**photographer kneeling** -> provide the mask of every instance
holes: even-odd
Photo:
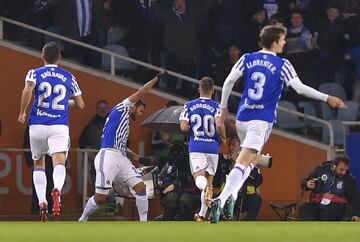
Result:
[[[350,160],[345,156],[336,156],[333,161],[326,161],[319,166],[306,178],[301,182],[301,188],[307,191],[311,190],[310,198],[310,202],[302,204],[299,208],[299,216],[301,220],[308,221],[339,221],[343,220],[347,206],[355,203],[356,197],[356,181],[354,176],[350,174],[349,169]]]

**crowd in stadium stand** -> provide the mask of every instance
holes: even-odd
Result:
[[[231,67],[242,53],[259,50],[258,36],[259,30],[267,24],[281,23],[288,27],[287,45],[283,55],[293,63],[300,77],[305,84],[315,87],[324,82],[337,82],[345,88],[347,99],[360,101],[360,94],[353,91],[353,87],[359,85],[360,75],[360,15],[360,1],[352,0],[329,1],[325,0],[284,0],[270,1],[262,0],[198,0],[194,1],[176,0],[101,0],[83,1],[84,5],[72,0],[30,0],[26,1],[12,0],[1,0],[0,6],[1,15],[33,25],[101,48],[106,47],[140,60],[197,78],[207,75],[215,78],[217,84],[221,86]],[[49,38],[5,24],[5,39],[22,42],[29,46],[40,49]],[[95,67],[101,67],[103,63],[99,53],[83,49],[63,42],[64,57],[72,58]],[[193,92],[185,92],[188,97],[196,96],[196,88],[189,83],[172,78],[163,85],[165,89],[180,94],[192,87]],[[134,72],[118,69],[119,74],[130,74],[133,79],[140,81],[153,74],[144,68],[138,66]],[[294,95],[284,92],[285,99],[292,99]],[[117,48],[113,46],[120,46],[124,48]]]
[[[7,17],[102,48],[106,48],[142,61],[196,78],[207,76],[213,77],[217,85],[221,86],[232,67],[243,53],[260,50],[258,32],[267,24],[282,24],[288,27],[287,44],[282,55],[293,63],[302,81],[306,84],[315,88],[325,82],[333,82],[345,87],[346,99],[360,102],[360,0],[340,0],[336,1],[320,0],[191,0],[89,0],[85,1],[63,0],[0,0],[0,15]],[[161,183],[162,204],[165,210],[162,219],[171,220],[177,216],[185,220],[191,220],[195,208],[190,206],[200,198],[187,167],[181,167],[182,171],[177,170],[176,161],[168,159],[171,144],[184,138],[163,132],[156,132],[152,141],[153,149],[158,152],[162,172]],[[57,41],[63,52],[63,56],[93,67],[106,69],[103,58],[99,53],[64,42]],[[37,49],[41,49],[44,43],[54,39],[5,23],[4,38]],[[160,87],[177,94],[192,98],[197,95],[197,87],[190,83],[170,77]],[[80,143],[81,147],[98,148],[98,139],[91,143],[91,137],[85,134],[96,129],[99,137],[106,115],[99,112],[84,130]],[[118,74],[128,76],[138,81],[146,80],[155,73],[143,67],[127,65],[127,68],[116,69]],[[256,196],[263,177],[253,184],[246,184],[254,189],[250,195]],[[284,98],[295,102],[302,101],[290,91],[285,91]],[[186,186],[181,188],[175,185],[180,178]],[[248,220],[255,220],[259,210],[255,208],[254,216]],[[179,151],[174,148],[175,157],[179,158]],[[98,105],[107,105],[106,101],[100,101]],[[230,102],[235,103],[239,102],[234,97]],[[248,191],[242,191],[244,195],[249,195]],[[253,177],[262,175],[255,172]],[[178,171],[182,176],[174,176]],[[261,207],[261,196],[258,203]],[[242,90],[239,84],[237,90]],[[232,105],[230,111],[235,111]],[[108,107],[103,107],[105,113]],[[226,175],[224,171],[220,178]],[[94,179],[92,170],[92,184]],[[219,99],[218,92],[215,97]]]

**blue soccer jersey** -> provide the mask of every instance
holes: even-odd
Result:
[[[219,136],[215,124],[215,117],[220,117],[220,109],[218,103],[208,98],[203,98],[201,97],[192,101],[185,103],[183,111],[179,119],[189,122],[190,131],[190,135],[189,152],[198,152],[203,153],[218,154],[220,145],[219,140]]]
[[[282,92],[284,85],[289,85],[291,81],[298,78],[298,77],[291,63],[287,60],[276,56],[273,52],[262,50],[248,54],[244,54],[233,67],[232,72],[235,76],[233,78],[237,79],[243,76],[245,84],[243,95],[240,102],[237,113],[237,120],[241,121],[260,120],[270,122],[274,122],[276,115],[276,108]]]
[[[54,125],[68,125],[68,102],[70,97],[77,96],[82,94],[75,78],[70,72],[64,70],[58,66],[50,64],[40,68],[29,70],[24,82],[31,82],[35,83],[34,93],[35,95],[33,106],[29,116],[29,124]]]
[[[110,148],[118,150],[122,152],[126,157],[126,151],[127,143],[129,132],[129,117],[131,108],[133,104],[128,100],[130,99],[125,99],[114,107],[110,113],[107,119],[103,129],[103,133],[101,139],[101,148]]]

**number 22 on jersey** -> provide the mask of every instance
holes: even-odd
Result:
[[[66,88],[64,85],[58,84],[53,87],[51,85],[49,82],[42,82],[39,86],[39,91],[43,91],[43,93],[39,95],[38,100],[38,106],[44,108],[50,108],[50,103],[45,100],[45,99],[49,98],[52,94],[56,94],[52,101],[51,105],[51,109],[56,110],[65,110],[65,105],[58,103],[60,102],[65,98],[66,94]]]

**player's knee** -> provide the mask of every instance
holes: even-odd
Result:
[[[66,160],[66,152],[60,152],[52,154],[53,166],[56,166],[58,164],[65,164]]]
[[[137,183],[133,188],[137,195],[141,195],[139,194],[143,195],[146,194],[146,185],[142,182],[138,183]]]
[[[34,168],[45,168],[45,161],[43,160],[36,160],[38,161],[34,161]]]

